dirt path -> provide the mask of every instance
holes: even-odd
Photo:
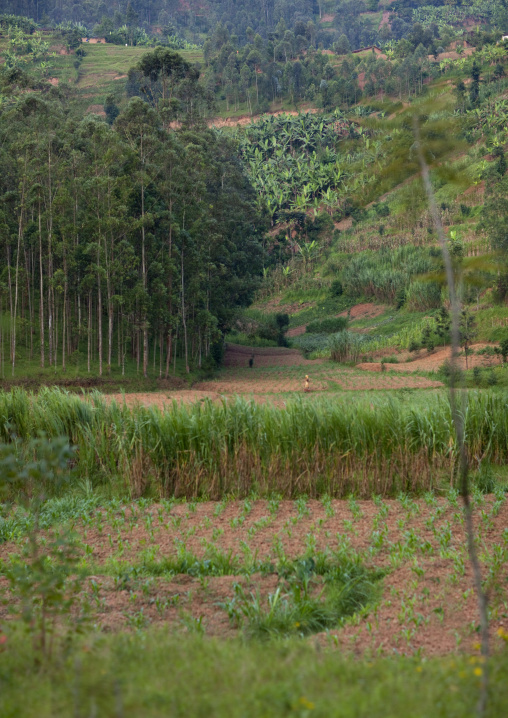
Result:
[[[336,316],[350,316],[351,321],[369,318],[374,318],[384,313],[388,310],[388,306],[383,304],[362,303],[355,305]]]

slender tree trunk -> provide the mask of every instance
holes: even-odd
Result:
[[[38,216],[39,232],[39,263],[40,285],[40,303],[39,310],[40,332],[40,363],[42,369],[45,365],[45,336],[44,313],[44,285],[43,262],[42,239],[42,228],[40,203],[39,206]]]
[[[168,379],[169,373],[169,368],[171,357],[172,339],[171,330],[168,334],[167,341],[166,365],[165,374],[165,378]]]
[[[97,310],[98,332],[98,338],[99,372],[99,376],[102,376],[103,368],[103,348],[102,325],[102,297],[101,282],[100,275],[98,275],[98,303]]]
[[[181,256],[181,292],[182,322],[184,333],[184,348],[185,360],[186,372],[190,373],[188,358],[188,347],[187,326],[186,319],[185,296],[184,269],[184,250],[182,245]]]
[[[162,378],[163,354],[164,347],[163,340],[163,334],[162,329],[159,334],[159,378]]]
[[[62,314],[62,371],[66,372],[66,341],[67,319],[67,296],[68,292],[67,271],[67,263],[65,243],[64,242],[63,258],[64,288]]]
[[[142,217],[142,276],[143,288],[146,295],[147,288],[146,252],[145,242],[146,238],[145,234],[144,217],[145,212],[144,205],[144,184],[142,184],[141,191]],[[143,376],[147,379],[148,361],[148,354],[149,350],[148,343],[148,321],[146,310],[146,305],[143,308]]]
[[[92,293],[90,289],[88,299],[88,316],[87,349],[87,362],[88,374],[91,370],[91,350],[92,328]]]

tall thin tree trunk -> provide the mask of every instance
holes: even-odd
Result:
[[[166,365],[165,374],[165,378],[168,379],[169,373],[169,367],[171,358],[172,340],[172,336],[171,332],[172,331],[168,332],[167,343]]]
[[[144,207],[144,184],[142,184],[141,191],[142,217],[142,281],[145,294],[147,290],[146,250],[145,242],[146,238],[145,235],[144,216],[145,212]],[[147,319],[146,306],[144,306],[143,311],[143,376],[147,379],[148,361],[148,355],[149,351],[148,342],[148,324]]]
[[[44,285],[43,262],[42,239],[42,232],[41,215],[40,202],[39,204],[38,218],[39,222],[39,262],[40,284],[40,304],[39,309],[40,331],[40,358],[41,368],[44,368],[45,364],[45,336],[44,313]]]
[[[88,316],[87,349],[87,362],[88,374],[91,370],[91,350],[92,328],[92,293],[90,289],[88,300]]]
[[[62,316],[62,371],[65,372],[66,370],[66,345],[67,313],[67,294],[68,290],[67,273],[67,267],[66,258],[64,254],[63,266],[65,278],[64,281],[63,313]]]
[[[190,373],[188,358],[188,348],[187,325],[186,320],[185,297],[184,268],[184,251],[182,245],[181,256],[181,293],[182,297],[181,301],[182,309],[182,321],[184,332],[184,348],[185,360],[186,372]]]
[[[103,348],[102,325],[102,298],[101,281],[100,274],[98,274],[98,303],[97,310],[98,332],[98,344],[99,372],[99,376],[102,376],[103,366]]]

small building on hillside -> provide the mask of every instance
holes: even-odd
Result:
[[[84,43],[95,44],[106,44],[106,40],[105,38],[87,37],[86,38],[82,38],[82,42]]]

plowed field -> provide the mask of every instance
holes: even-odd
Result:
[[[477,609],[467,557],[462,512],[455,494],[442,498],[359,501],[277,501],[265,501],[141,504],[99,510],[76,523],[89,578],[86,585],[94,621],[107,630],[131,629],[164,622],[177,629],[197,620],[207,635],[232,636],[242,630],[242,625],[227,609],[237,593],[235,583],[243,587],[245,596],[259,595],[264,603],[279,587],[284,594],[285,583],[279,566],[292,559],[328,552],[333,561],[361,561],[367,568],[384,570],[376,596],[362,614],[318,638],[323,642],[359,653],[371,651],[390,655],[394,652],[427,655],[466,651],[477,653]],[[508,627],[506,592],[508,577],[508,504],[504,495],[495,498],[476,495],[475,517],[483,575],[490,593],[491,625],[494,646],[502,644],[495,631]],[[19,542],[0,545],[0,557],[5,561],[21,549]],[[0,619],[7,619],[9,596],[4,578],[0,586],[8,603],[0,607]],[[179,559],[181,568],[172,571],[170,562]]]
[[[130,406],[138,404],[162,407],[175,401],[187,403],[201,401],[207,398],[216,401],[237,395],[243,395],[261,403],[268,401],[281,405],[286,401],[297,396],[304,396],[310,400],[317,397],[330,396],[342,391],[357,391],[419,389],[434,389],[442,387],[442,383],[425,377],[387,373],[371,373],[321,360],[307,360],[297,350],[281,348],[253,348],[228,344],[224,364],[225,368],[213,380],[196,383],[191,390],[183,390],[152,393],[111,394],[106,397],[107,401],[125,402]],[[310,379],[310,391],[304,394],[304,383],[306,374]],[[252,357],[254,366],[249,367],[249,361]]]

